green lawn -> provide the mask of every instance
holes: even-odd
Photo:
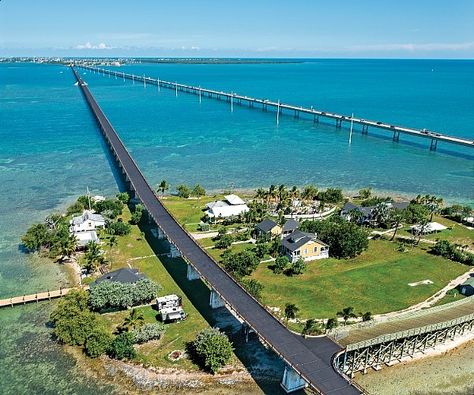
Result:
[[[463,295],[456,291],[454,294],[447,294],[434,305],[435,306],[443,305],[449,303],[461,300],[467,297]]]
[[[468,245],[470,249],[474,249],[474,230],[470,230],[461,224],[446,218],[439,216],[434,216],[432,221],[442,224],[449,228],[445,230],[440,232],[422,236],[422,238],[435,241],[438,239],[441,240],[447,240],[451,242],[457,243],[461,245]],[[408,236],[412,236],[412,232],[409,232],[409,227],[404,227],[403,230],[399,231],[400,235]]]
[[[264,285],[263,300],[266,305],[284,308],[285,303],[295,303],[300,309],[300,318],[319,318],[335,316],[336,312],[347,306],[353,306],[357,313],[362,312],[382,313],[402,309],[428,298],[452,279],[467,271],[468,267],[430,254],[419,248],[403,253],[397,251],[396,244],[381,240],[370,241],[369,250],[354,259],[346,260],[328,259],[310,262],[306,273],[299,276],[289,277],[282,274],[276,275],[268,268],[271,264],[261,264],[252,277],[258,280]],[[434,284],[411,287],[407,283],[425,280],[430,279]]]
[[[116,246],[111,247],[106,244],[102,246],[106,253],[106,258],[110,263],[110,269],[114,270],[118,268],[131,266],[138,269],[149,278],[159,283],[162,288],[158,294],[163,295],[173,293],[182,296],[184,309],[188,315],[187,319],[181,322],[166,325],[166,332],[160,341],[139,346],[137,360],[148,365],[157,366],[180,366],[189,369],[196,369],[198,368],[187,359],[183,359],[177,362],[170,362],[166,356],[175,349],[183,350],[187,342],[193,339],[198,331],[209,326],[210,308],[208,304],[209,292],[206,286],[200,281],[186,281],[186,263],[180,259],[170,259],[166,257],[156,257],[149,243],[142,236],[138,226],[132,226],[132,231],[130,235],[117,237],[118,242]],[[114,313],[105,314],[112,328],[122,323],[125,317],[129,314],[127,310]],[[147,322],[156,322],[157,311],[150,306],[141,308]],[[130,218],[130,211],[125,207],[122,217],[125,222]],[[106,243],[106,235],[102,233],[102,240]],[[149,242],[159,244],[152,237]],[[187,295],[192,295],[192,300],[188,299]],[[147,258],[133,259],[138,257],[145,257]]]

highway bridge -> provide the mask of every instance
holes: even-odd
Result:
[[[231,107],[235,104],[247,103],[250,108],[260,108],[265,111],[271,108],[275,110],[277,123],[279,123],[279,117],[284,111],[292,113],[296,118],[303,114],[311,117],[315,123],[319,122],[320,117],[334,121],[337,128],[341,128],[343,123],[347,125],[360,125],[362,134],[367,134],[370,127],[392,134],[392,140],[398,142],[401,134],[407,135],[429,140],[429,144],[430,150],[436,150],[439,141],[440,142],[474,148],[474,140],[465,138],[458,137],[427,130],[394,125],[385,122],[370,120],[318,110],[312,107],[310,108],[277,102],[265,99],[260,99],[241,95],[231,92],[225,92],[162,80],[155,78],[130,74],[123,72],[79,64],[76,66],[99,74],[113,76],[117,78],[125,79],[143,83],[144,85],[149,84],[173,90],[178,94],[178,91],[194,94],[199,96],[199,101],[204,96],[221,100],[225,100],[229,102]]]
[[[327,337],[304,339],[290,331],[226,272],[222,269],[175,219],[158,198],[112,126],[92,95],[87,85],[73,66],[71,67],[79,86],[88,104],[100,127],[102,133],[123,174],[129,189],[142,203],[153,220],[172,245],[200,277],[204,281],[211,287],[211,301],[214,306],[225,305],[258,335],[260,339],[279,355],[287,365],[281,385],[288,393],[303,388],[308,385],[315,391],[322,394],[353,395],[363,393],[351,380],[337,371],[333,365],[333,356],[343,348]]]

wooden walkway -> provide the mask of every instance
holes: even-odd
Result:
[[[17,305],[20,305],[34,302],[39,303],[37,302],[60,298],[70,292],[71,290],[80,289],[79,287],[73,287],[69,288],[61,288],[57,290],[42,292],[38,292],[34,294],[20,296],[3,299],[0,300],[0,308],[7,307],[13,307]],[[82,289],[86,289],[89,287],[85,287]]]

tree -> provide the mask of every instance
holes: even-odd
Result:
[[[303,189],[301,196],[304,201],[312,201],[316,198],[318,194],[318,190],[317,189],[314,185],[310,184],[311,185],[306,185]]]
[[[136,329],[141,327],[144,323],[144,319],[143,312],[142,312],[137,309],[132,309],[130,312],[128,317],[126,317],[122,326],[124,328],[128,330],[128,331]]]
[[[295,319],[299,310],[299,309],[295,304],[291,303],[288,303],[285,305],[284,314],[286,321],[287,326],[288,324],[289,319]]]
[[[94,328],[87,336],[84,347],[86,354],[90,357],[95,358],[106,353],[110,346],[113,340],[113,336],[105,329],[101,327]]]
[[[126,192],[121,192],[116,195],[116,198],[120,201],[125,205],[130,201],[130,195]]]
[[[98,315],[88,310],[88,296],[87,292],[82,290],[78,291],[73,290],[61,299],[56,307],[52,312],[50,316],[50,320],[54,327],[53,333],[60,342],[71,345],[84,345],[88,336],[94,329],[100,325],[100,319]]]
[[[101,201],[96,202],[94,206],[97,212],[110,217],[112,219],[117,217],[122,214],[124,204],[121,200],[117,199],[106,199]]]
[[[23,245],[31,252],[37,251],[44,247],[48,247],[51,243],[51,235],[48,226],[41,223],[32,225],[27,231],[25,235],[21,238]]]
[[[344,325],[346,325],[348,320],[351,318],[354,318],[358,316],[354,313],[354,308],[352,307],[345,307],[347,308],[343,308],[342,311],[337,312],[337,316],[342,317],[344,321]]]
[[[344,197],[343,198],[342,190],[338,188],[328,188],[323,192],[319,192],[318,197],[318,199],[327,203],[337,204],[338,203],[342,201],[343,201]]]
[[[394,231],[390,240],[391,241],[395,240],[396,235],[401,223],[404,219],[405,218],[405,214],[404,210],[401,210],[397,208],[395,208],[390,211],[390,221],[393,225],[394,227]]]
[[[199,184],[196,184],[193,189],[192,191],[192,195],[198,197],[199,200],[202,196],[205,196],[206,192],[204,188]]]
[[[76,201],[76,202],[67,208],[66,213],[69,216],[75,214],[83,213],[81,212],[84,210],[84,206],[78,201]]]
[[[84,254],[85,262],[84,267],[88,273],[92,273],[96,270],[98,266],[104,262],[104,257],[98,243],[94,241],[90,241],[86,246],[85,255]]]
[[[110,346],[108,350],[108,355],[113,358],[121,360],[124,359],[132,359],[136,356],[136,352],[133,346],[134,342],[134,335],[129,332],[123,332],[115,337]]]
[[[289,274],[292,275],[296,275],[303,274],[305,271],[307,267],[307,265],[303,258],[300,257],[300,258],[291,264],[289,270]]]
[[[120,236],[127,235],[131,232],[131,226],[128,224],[124,222],[120,221],[116,221],[109,224],[106,229],[107,233],[114,235]]]
[[[232,274],[238,277],[242,277],[250,275],[257,267],[259,263],[259,259],[257,257],[254,252],[246,250],[239,252],[226,254],[223,258],[223,264],[226,270]]]
[[[372,192],[371,188],[366,188],[359,190],[359,197],[364,200],[370,198],[372,194]]]
[[[376,204],[372,211],[371,216],[372,214],[372,220],[377,224],[381,226],[386,226],[387,222],[389,222],[390,216],[390,208],[385,202],[381,202],[381,203]]]
[[[362,321],[364,322],[371,321],[373,319],[372,314],[371,312],[366,312],[362,314]]]
[[[230,247],[233,241],[233,237],[229,234],[225,234],[221,236],[220,236],[215,245],[216,248],[222,249],[226,249]]]
[[[322,332],[321,327],[315,319],[307,319],[304,326],[302,332],[303,335],[308,335],[321,334]]]
[[[269,253],[270,249],[270,245],[268,243],[259,241],[255,244],[254,250],[255,254],[258,258],[263,259],[265,255]]]
[[[286,257],[288,256],[281,256],[277,257],[273,266],[273,271],[275,274],[279,274],[281,273],[286,269],[289,264],[289,259]]]
[[[182,185],[178,185],[176,189],[179,197],[184,198],[189,198],[191,193],[191,192],[188,186],[181,184]]]
[[[428,217],[429,213],[428,209],[424,206],[420,204],[412,202],[411,202],[405,210],[405,220],[410,224],[414,224],[418,223],[424,219]]]
[[[208,328],[199,332],[193,342],[189,346],[190,352],[201,367],[214,374],[218,372],[220,368],[226,365],[231,358],[233,349],[232,344],[224,333],[220,332],[218,328]]]
[[[61,238],[62,239],[58,242],[60,246],[59,251],[61,255],[61,259],[59,260],[63,261],[67,258],[70,258],[75,252],[77,248],[77,239],[75,235],[73,234],[68,234]]]
[[[136,205],[131,217],[130,223],[134,225],[139,224],[141,220],[143,215],[144,207],[142,204],[137,204],[139,205]]]
[[[351,222],[346,221],[338,216],[321,221],[304,221],[300,226],[300,230],[307,232],[316,233],[321,240],[329,246],[329,254],[334,257],[339,258],[352,258],[358,255],[368,248],[368,232],[364,229]]]
[[[165,192],[169,189],[169,185],[167,181],[163,179],[158,186],[157,190],[162,193],[160,194],[163,196]]]
[[[253,296],[257,299],[261,299],[261,293],[264,287],[259,281],[255,279],[252,279],[248,280],[246,279],[241,281],[242,284],[247,291]]]
[[[329,318],[326,323],[326,329],[329,330],[336,328],[338,326],[338,322],[337,318]]]

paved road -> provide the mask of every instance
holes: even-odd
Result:
[[[312,388],[324,394],[352,395],[361,393],[332,367],[332,357],[334,353],[341,350],[339,346],[328,338],[305,340],[289,331],[271,314],[224,271],[193,239],[177,222],[162,204],[146,180],[103,112],[98,105],[84,82],[74,68],[71,68],[88,103],[100,126],[104,136],[133,190],[154,220],[185,258],[226,302],[228,306],[238,314],[260,337],[264,341],[305,379]]]

